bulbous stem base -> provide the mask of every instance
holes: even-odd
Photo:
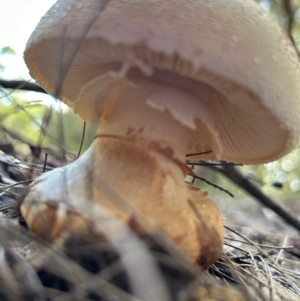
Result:
[[[202,267],[206,268],[219,258],[222,249],[223,237],[223,226],[220,212],[214,203],[200,190],[184,182],[184,164],[176,158],[171,148],[156,141],[149,141],[141,135],[128,138],[115,136],[102,136],[96,138],[90,149],[76,161],[69,165],[44,174],[32,185],[21,207],[22,212],[30,228],[40,235],[49,237],[49,228],[43,228],[45,218],[50,224],[50,240],[58,236],[70,226],[68,215],[53,216],[55,205],[58,213],[61,205],[68,210],[73,208],[79,212],[72,222],[72,226],[78,235],[89,222],[80,218],[80,213],[92,208],[96,204],[100,204],[109,210],[139,233],[148,232],[160,228],[184,252],[191,261],[200,263]],[[108,192],[105,185],[113,188],[120,198],[116,199]],[[143,224],[143,220],[148,222]]]

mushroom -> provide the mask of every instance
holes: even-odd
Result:
[[[278,159],[292,150],[299,141],[300,91],[300,67],[296,52],[288,38],[278,24],[261,7],[251,0],[214,0],[206,1],[168,0],[113,0],[102,2],[98,0],[58,0],[42,19],[29,39],[24,56],[31,75],[45,89],[72,107],[85,121],[100,124],[93,143],[88,151],[70,165],[45,173],[32,184],[20,210],[32,231],[51,240],[59,236],[68,226],[64,214],[53,216],[62,202],[69,208],[78,208],[77,197],[85,199],[87,206],[99,203],[113,212],[123,221],[137,228],[142,228],[138,215],[146,218],[151,226],[160,228],[184,251],[188,258],[206,268],[221,256],[223,229],[221,214],[206,193],[185,183],[184,179],[189,170],[185,163],[185,154],[212,151],[203,158],[210,160],[225,160],[249,164],[263,163]],[[135,209],[131,212],[106,194],[99,178],[111,187]],[[76,233],[82,226],[75,215],[72,225]],[[52,229],[46,229],[44,219],[50,223]]]

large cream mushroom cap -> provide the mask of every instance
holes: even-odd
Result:
[[[168,111],[183,124],[195,130],[190,146],[190,153],[214,150],[210,159],[220,159],[246,163],[260,163],[274,160],[284,155],[293,149],[299,141],[300,129],[299,123],[300,109],[300,64],[295,50],[281,28],[264,10],[251,0],[167,0],[110,0],[101,13],[96,17],[102,2],[98,0],[81,1],[75,0],[59,0],[41,20],[28,42],[25,52],[25,61],[30,68],[32,77],[50,93],[55,94],[60,81],[59,98],[74,108],[77,113],[89,122],[100,122],[98,117],[103,107],[105,98],[86,97],[85,91],[89,91],[90,95],[108,94],[118,86],[118,80],[108,72],[121,70],[123,63],[131,68],[124,77],[125,84],[132,82],[138,86],[141,81],[151,78],[158,80],[162,77],[164,83],[175,85],[192,95],[197,101],[193,104],[186,104],[184,96],[172,95],[168,98],[168,93],[161,90],[161,101],[146,101],[153,108]],[[75,48],[76,54],[66,74],[62,72]],[[97,87],[97,91],[91,92],[89,87]],[[110,85],[106,82],[110,75],[112,80]],[[82,40],[85,29],[90,28]],[[64,74],[63,81],[59,74]]]

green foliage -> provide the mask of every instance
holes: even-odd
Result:
[[[8,46],[3,47],[0,51],[0,55],[7,54],[14,55],[16,54],[14,50],[10,47]]]
[[[14,102],[8,105],[0,102],[0,119],[1,127],[4,127],[7,131],[16,133],[16,136],[21,137],[27,143],[33,145],[37,143],[40,131],[40,127],[41,117],[45,111],[45,106],[40,103],[29,103],[25,101],[22,101],[16,97],[14,97]]]
[[[7,103],[7,101],[0,101],[0,122],[2,130],[12,135],[12,137],[24,142],[24,144],[35,146],[40,146],[51,149],[54,151],[60,151],[61,149],[65,149],[75,153],[78,153],[83,130],[83,121],[70,110],[62,114],[55,110],[48,107],[40,101],[27,102],[22,100],[14,94],[12,103]],[[92,141],[95,127],[89,125],[86,130],[84,142],[82,151],[86,150]]]
[[[4,46],[1,50],[0,48],[0,56],[7,55],[15,55],[15,52],[11,47],[7,46],[5,48]],[[0,71],[3,71],[5,67],[3,64],[2,65],[0,61]]]
[[[53,115],[47,132],[48,134],[45,139],[46,145],[53,145],[53,140],[49,137],[56,137],[56,144],[77,154],[79,150],[81,140],[82,140],[83,131],[83,127],[84,123],[81,118],[74,114],[71,109],[61,115],[58,111],[53,111]],[[87,125],[85,133],[83,148],[82,150],[85,151],[89,146],[92,142],[94,133],[97,127],[92,125]]]

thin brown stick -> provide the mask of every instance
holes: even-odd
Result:
[[[241,237],[246,241],[253,246],[264,256],[266,257],[264,258],[269,258],[269,254],[267,253],[262,249],[254,242],[245,236],[231,228],[225,225],[224,224],[224,228],[226,228],[228,230]]]
[[[46,152],[45,157],[43,169],[43,173],[46,171],[47,163],[48,154]]]
[[[42,93],[47,94],[47,92],[41,87],[35,84],[28,81],[9,80],[6,80],[0,79],[0,86],[1,86],[6,89],[19,90],[29,91]]]
[[[82,149],[85,136],[86,126],[86,121],[84,121],[83,128],[82,137],[78,153],[78,157],[80,156]]]
[[[234,198],[234,195],[232,193],[225,189],[220,186],[217,185],[201,177],[194,175],[189,174],[189,176],[193,177],[193,179],[192,183],[194,183],[194,180],[197,179],[204,182],[213,187],[219,189],[219,190],[224,192],[226,193],[233,198]]]
[[[255,199],[265,206],[269,208],[273,211],[279,216],[286,222],[293,227],[299,231],[300,231],[300,221],[292,214],[288,212],[272,199],[266,195],[256,186],[243,175],[238,169],[233,166],[224,166],[220,167],[214,166],[206,166],[221,173],[229,179],[239,187],[245,190],[248,194],[252,195]]]
[[[208,154],[213,152],[210,150],[211,151],[207,151],[196,153],[192,153],[184,155],[187,157],[196,156],[198,156]]]

